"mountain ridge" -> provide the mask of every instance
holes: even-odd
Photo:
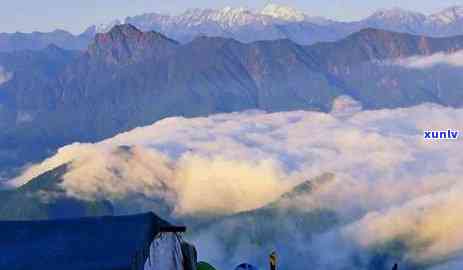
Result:
[[[378,61],[394,60],[414,56],[428,56],[437,52],[449,53],[463,48],[463,36],[447,38],[432,38],[374,29],[366,29],[335,42],[302,46],[288,39],[243,43],[230,38],[201,36],[186,44],[181,44],[156,32],[143,32],[130,25],[115,26],[109,33],[97,35],[87,51],[81,52],[63,50],[55,46],[39,51],[27,51],[11,53],[0,53],[0,64],[10,79],[0,85],[0,141],[2,160],[1,168],[22,166],[27,161],[42,159],[61,146],[77,141],[94,142],[139,126],[150,124],[165,117],[178,116],[190,117],[255,109],[272,112],[298,110],[330,111],[335,98],[342,95],[353,96],[367,109],[406,107],[428,102],[457,107],[463,106],[463,96],[454,82],[461,81],[457,66],[444,74],[438,70],[425,73],[395,65],[376,65]]]
[[[96,35],[93,43],[89,47],[87,51],[90,56],[104,58],[106,63],[120,64],[122,63],[126,64],[139,61],[146,58],[152,58],[159,57],[161,50],[164,55],[169,53],[174,47],[178,46],[177,42],[161,34],[154,31],[144,32],[129,24],[124,25],[116,25],[108,33],[100,33]]]
[[[326,42],[335,41],[366,28],[372,27],[391,31],[438,37],[445,37],[463,34],[463,6],[453,6],[428,15],[398,8],[382,9],[361,20],[344,22],[313,15],[308,15],[302,11],[289,6],[270,4],[260,10],[253,10],[245,8],[236,8],[226,7],[219,9],[190,9],[178,15],[172,15],[157,13],[145,13],[140,15],[128,17],[122,20],[116,19],[105,24],[91,25],[82,34],[74,34],[61,30],[45,33],[36,32],[30,33],[6,33],[0,34],[0,51],[10,51],[28,49],[42,49],[52,43],[64,48],[74,50],[85,50],[97,34],[108,32],[113,26],[121,24],[131,24],[144,31],[154,30],[172,38],[182,43],[188,43],[198,36],[203,35],[228,37],[244,42],[251,42],[261,40],[290,39],[297,43],[304,45],[309,45],[319,42]]]

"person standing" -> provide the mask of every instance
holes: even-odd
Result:
[[[269,258],[270,264],[270,270],[276,270],[277,266],[277,255],[275,251],[274,251],[270,254]]]

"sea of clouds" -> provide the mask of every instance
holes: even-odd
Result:
[[[463,50],[460,50],[450,53],[441,52],[426,56],[415,56],[402,59],[394,61],[396,65],[397,64],[408,68],[419,69],[424,69],[431,68],[438,65],[446,65],[456,67],[463,67]]]
[[[407,261],[444,269],[454,269],[463,262],[463,187],[463,143],[461,138],[451,141],[425,141],[423,135],[424,130],[463,130],[463,109],[449,108],[431,104],[425,104],[411,108],[362,111],[360,104],[346,96],[336,100],[331,113],[301,111],[274,113],[255,111],[215,115],[207,117],[189,119],[177,117],[162,120],[150,126],[141,127],[95,144],[74,144],[61,148],[56,155],[29,168],[10,184],[17,187],[38,175],[60,165],[70,163],[71,169],[64,177],[63,186],[69,195],[89,200],[104,198],[114,200],[139,194],[149,197],[161,198],[173,205],[176,216],[203,214],[227,215],[258,208],[274,201],[297,184],[327,172],[333,173],[336,179],[326,183],[309,196],[291,206],[307,210],[318,208],[330,209],[336,212],[342,221],[340,226],[314,238],[309,245],[318,255],[322,268],[333,269],[345,267],[351,257],[352,250],[367,249],[401,238],[406,247],[402,258]],[[198,238],[200,248],[220,245],[220,241],[209,234]],[[212,261],[222,255],[214,248],[200,256]]]

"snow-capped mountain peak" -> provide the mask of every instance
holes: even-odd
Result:
[[[265,23],[267,20],[261,16],[255,14],[249,10],[243,8],[239,8],[225,7],[221,9],[192,9],[188,10],[184,13],[174,19],[183,22],[188,22],[187,25],[199,25],[203,23],[213,22],[218,24],[225,28],[244,25],[259,22]]]
[[[438,13],[431,15],[430,18],[434,21],[444,24],[450,24],[460,20],[463,18],[463,6],[454,6],[449,8],[448,8]]]
[[[387,9],[381,9],[372,14],[371,16],[366,19],[369,20],[385,20],[383,21],[395,20],[395,23],[408,23],[420,20],[422,20],[422,21],[426,19],[426,15],[416,12],[406,10],[396,7],[395,8]]]
[[[144,31],[150,31],[154,30],[181,42],[188,42],[199,36],[221,36],[233,38],[242,42],[252,42],[258,40],[270,40],[286,38],[301,44],[309,44],[321,41],[333,41],[365,28],[374,28],[392,31],[440,37],[444,36],[461,35],[463,27],[463,6],[454,6],[437,13],[430,15],[398,8],[382,9],[377,11],[367,18],[352,22],[341,22],[305,14],[303,11],[287,6],[275,4],[268,4],[262,10],[234,7],[225,7],[218,9],[207,8],[203,9],[189,9],[182,13],[174,15],[151,13],[126,18],[124,23],[131,24]],[[121,21],[116,20],[108,24],[93,26],[83,33],[89,38],[96,33],[106,32]]]
[[[297,10],[291,7],[280,5],[275,4],[271,3],[264,7],[264,8],[261,12],[262,15],[264,15],[283,20],[288,21],[304,21],[306,17],[304,13]]]
[[[237,8],[229,7],[231,6],[226,6],[220,10],[220,13],[227,14],[235,14],[248,13],[250,12],[246,9],[242,7]]]

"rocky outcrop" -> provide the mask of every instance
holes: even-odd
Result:
[[[143,32],[131,25],[127,24],[128,25],[117,25],[110,30],[109,32],[97,34],[93,43],[89,46],[88,53],[91,57],[98,58],[99,61],[117,65],[125,65],[153,58],[157,58],[164,57],[173,53],[178,44],[177,42],[168,38],[157,32]]]

